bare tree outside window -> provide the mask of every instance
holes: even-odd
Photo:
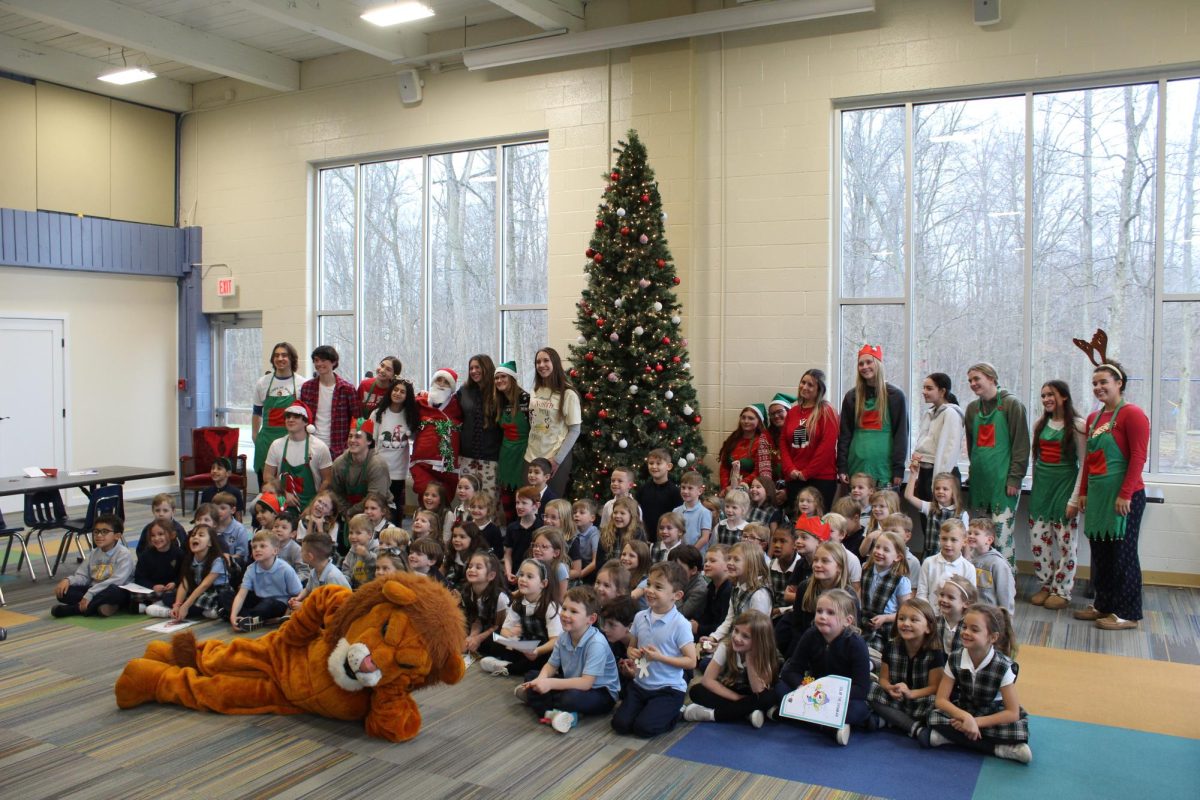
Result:
[[[846,112],[842,115],[842,196],[841,277],[842,295],[846,297],[901,297],[904,293],[904,154],[905,136],[904,107],[896,107]]]

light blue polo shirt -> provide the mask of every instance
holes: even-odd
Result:
[[[352,588],[346,577],[334,563],[331,558],[319,574],[315,571],[310,572],[307,587],[313,589],[328,585],[335,585],[342,586],[348,589]]]
[[[242,588],[252,591],[260,598],[286,601],[300,593],[302,589],[299,579],[294,569],[283,559],[276,557],[270,569],[264,571],[257,562],[252,562],[246,570],[242,583]]]
[[[689,621],[673,606],[666,614],[659,616],[648,609],[637,613],[629,633],[636,639],[638,649],[653,644],[664,656],[677,657],[682,656],[682,647],[693,644],[694,639]],[[688,688],[681,668],[670,666],[658,660],[649,660],[648,665],[648,676],[634,679],[639,686],[649,691],[668,688],[683,692]]]
[[[239,557],[245,562],[249,560],[250,544],[250,537],[244,526],[235,519],[231,519],[228,526],[223,530],[217,532],[224,544],[227,553],[232,556]]]
[[[563,678],[574,678],[586,675],[594,677],[593,689],[600,688],[606,689],[615,702],[620,690],[620,682],[615,659],[605,636],[595,626],[588,626],[578,645],[575,645],[570,634],[565,632],[557,638],[555,646],[549,658],[549,663],[560,670]]]
[[[703,504],[698,502],[694,508],[688,509],[685,503],[673,510],[684,518],[685,529],[682,543],[695,546],[705,528],[711,531],[714,526],[711,512]]]

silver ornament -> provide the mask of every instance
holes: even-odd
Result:
[[[684,458],[680,458],[677,462],[677,464],[680,468],[684,468],[687,466],[688,462]]]
[[[618,445],[621,449],[627,448],[628,444],[626,439],[623,438],[619,440]]]
[[[657,311],[661,311],[663,308],[663,304],[660,302],[656,301],[653,305],[654,310],[657,312]]]
[[[694,452],[689,452],[686,456],[688,462],[694,462],[696,458],[696,456]]]
[[[631,384],[628,389],[629,393],[632,395],[636,395],[638,391],[638,386],[635,384]]]
[[[644,334],[644,328],[638,325],[633,331],[635,335],[640,336]]]
[[[685,404],[682,410],[685,415],[691,415],[693,412],[693,408],[689,405]]]
[[[617,216],[622,218],[626,216],[626,210],[623,208],[618,208],[616,211]]]
[[[679,325],[681,321],[681,317],[677,315],[673,316],[672,315],[671,322],[676,325]]]
[[[674,395],[673,391],[668,389],[665,393],[664,395],[665,399],[669,400],[673,399]]]

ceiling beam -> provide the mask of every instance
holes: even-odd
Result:
[[[192,87],[188,84],[164,78],[122,86],[97,81],[98,76],[113,71],[113,65],[17,38],[0,35],[0,70],[165,110],[180,112],[188,111],[191,107]]]
[[[395,61],[424,55],[428,50],[425,35],[411,30],[383,29],[366,22],[360,18],[362,9],[338,0],[232,0],[233,4],[280,23],[388,61]]]
[[[571,32],[578,32],[584,29],[584,8],[581,0],[489,0],[494,4],[527,21],[545,30],[566,28]]]
[[[149,53],[278,91],[292,91],[299,88],[299,63],[108,0],[0,0],[0,8],[118,45]]]

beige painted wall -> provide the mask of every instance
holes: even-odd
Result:
[[[641,132],[663,189],[670,242],[678,264],[693,365],[711,447],[731,428],[740,407],[794,385],[807,366],[830,366],[831,136],[835,101],[866,95],[907,93],[1137,71],[1196,63],[1200,49],[1200,10],[1185,0],[1128,3],[1112,0],[1005,0],[1003,23],[983,29],[972,24],[969,4],[939,0],[879,0],[874,14],[790,25],[472,73],[457,69],[425,74],[424,102],[410,109],[399,105],[394,79],[382,64],[351,54],[306,63],[302,92],[267,97],[229,80],[196,86],[196,108],[184,121],[180,202],[186,223],[204,227],[205,262],[227,262],[240,282],[238,297],[217,299],[213,280],[205,286],[205,311],[262,310],[265,343],[285,339],[310,347],[311,164],[325,160],[545,131],[550,141],[550,344],[562,348],[574,338],[574,303],[583,284],[583,260],[613,143],[631,124]],[[1167,487],[1171,507],[1148,511],[1142,550],[1149,570],[1200,573],[1200,534],[1182,521],[1200,513],[1200,488]],[[639,17],[671,2],[635,4]]]
[[[0,313],[41,314],[66,317],[67,425],[68,469],[75,470],[106,464],[175,468],[178,459],[176,438],[177,283],[174,279],[100,275],[53,270],[0,267]],[[127,493],[137,496],[178,486],[174,478],[166,478],[129,484]]]
[[[163,225],[174,225],[175,177],[175,115],[43,82],[34,85],[0,78],[0,176],[0,207],[27,210],[49,210]]]

